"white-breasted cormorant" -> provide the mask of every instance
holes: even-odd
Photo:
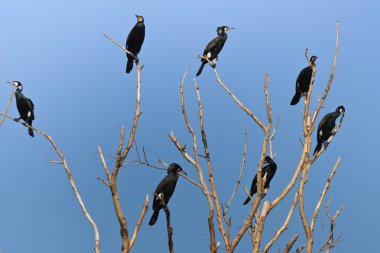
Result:
[[[32,126],[32,121],[35,119],[34,114],[34,105],[31,99],[25,97],[22,93],[23,88],[22,84],[18,81],[12,81],[14,82],[9,82],[16,87],[16,93],[15,91],[17,109],[20,115],[20,117],[14,120],[18,122],[21,118],[25,123],[23,124],[27,126],[27,125]],[[30,136],[34,137],[33,129],[29,128],[28,127],[28,132]]]
[[[167,205],[170,199],[174,192],[179,175],[179,172],[186,174],[182,169],[181,166],[175,163],[171,163],[173,164],[170,164],[167,170],[168,175],[163,178],[156,188],[152,207],[154,211],[151,218],[149,222],[149,225],[154,225],[156,222],[159,215],[159,211]],[[164,204],[163,206],[162,200],[160,200],[157,196],[161,196],[163,195]]]
[[[345,109],[343,105],[339,106],[338,106],[334,112],[331,112],[325,115],[320,122],[318,126],[317,133],[317,145],[313,153],[314,156],[317,152],[319,152],[322,147],[322,144],[326,142],[330,137],[335,127],[335,122],[337,118],[341,115],[345,113]]]
[[[222,49],[227,39],[227,35],[226,31],[233,29],[235,29],[227,26],[221,26],[217,28],[217,32],[218,36],[208,43],[203,53],[203,57],[206,57],[209,61],[213,61],[214,59],[218,59],[218,55]],[[202,60],[201,58],[202,63],[196,75],[198,77],[201,73],[205,64],[209,62],[207,60],[202,58]]]
[[[145,30],[144,19],[142,16],[136,15],[137,21],[136,25],[132,28],[127,38],[126,43],[126,49],[131,52],[134,56],[131,55],[127,53],[128,63],[127,61],[126,69],[126,73],[130,73],[130,72],[133,68],[133,62],[135,59],[137,63],[138,61],[138,55],[141,49],[145,36]]]
[[[268,156],[266,156],[265,159],[265,163],[268,163],[262,168],[262,172],[261,174],[264,181],[264,179],[266,180],[264,188],[264,194],[266,194],[270,186],[270,183],[276,172],[277,166],[275,162]],[[250,196],[252,197],[257,191],[257,173],[253,178],[250,190]],[[250,197],[246,197],[248,198],[244,201],[243,205],[245,205],[249,202],[251,198]]]
[[[317,56],[311,56],[310,60],[311,66],[308,66],[301,70],[301,71],[298,76],[296,81],[295,94],[291,101],[290,105],[296,105],[299,101],[301,97],[302,96],[306,96],[309,90],[309,88],[313,71],[311,67],[315,67],[315,61],[317,58]]]

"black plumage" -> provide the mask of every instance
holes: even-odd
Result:
[[[291,101],[290,105],[296,105],[299,101],[301,97],[302,96],[306,96],[309,90],[310,82],[311,82],[312,72],[313,72],[312,67],[315,67],[315,61],[317,58],[316,56],[312,56],[310,59],[311,66],[308,66],[301,70],[301,71],[298,76],[296,81],[295,94]]]
[[[168,175],[163,178],[156,188],[152,207],[154,211],[151,218],[149,222],[149,225],[154,225],[156,222],[159,215],[159,211],[167,205],[170,199],[174,192],[177,182],[179,176],[179,172],[183,172],[185,174],[179,164],[173,163],[171,164],[170,164],[167,171]],[[162,201],[158,196],[162,196],[163,195],[164,204]]]
[[[268,156],[265,157],[265,161],[267,164],[262,169],[262,178],[266,180],[264,187],[264,193],[266,194],[270,186],[270,183],[276,172],[277,166],[275,162]],[[250,196],[252,197],[257,191],[257,173],[253,178],[250,190]],[[245,205],[250,201],[250,197],[246,197],[248,198],[244,201],[243,205]]]
[[[222,49],[228,37],[226,31],[233,29],[235,29],[227,26],[221,26],[217,28],[217,32],[218,36],[208,43],[203,53],[203,57],[206,57],[209,61],[213,61],[213,60],[218,58],[218,55]],[[201,73],[205,64],[209,63],[208,62],[207,60],[202,58],[201,61],[202,63],[196,75],[198,77]],[[214,65],[212,66],[215,66],[215,62]]]
[[[133,68],[133,62],[135,59],[137,63],[138,61],[138,55],[141,49],[145,36],[145,28],[144,19],[142,16],[136,15],[137,21],[136,25],[132,28],[127,38],[126,43],[126,49],[131,52],[134,56],[131,55],[127,53],[128,63],[127,61],[126,69],[126,73],[130,73],[130,72]]]
[[[317,152],[319,152],[322,147],[322,144],[326,142],[330,137],[331,136],[336,124],[335,123],[336,119],[341,115],[345,114],[345,109],[342,105],[338,107],[337,107],[335,111],[327,114],[323,117],[318,126],[317,133],[317,145],[313,153],[314,156]]]
[[[16,87],[15,95],[16,97],[16,104],[20,117],[16,119],[14,120],[18,122],[21,118],[25,123],[23,124],[26,125],[32,126],[32,121],[35,119],[34,114],[34,105],[31,99],[25,97],[22,93],[23,88],[22,84],[18,81],[12,81],[14,82],[9,82]],[[28,127],[28,132],[30,136],[34,137],[33,129],[29,128]]]

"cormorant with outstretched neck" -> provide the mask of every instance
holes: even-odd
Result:
[[[227,35],[226,31],[233,29],[235,29],[227,26],[221,26],[217,28],[217,32],[218,36],[211,41],[206,47],[203,53],[203,57],[206,57],[209,61],[213,61],[213,60],[218,58],[218,55],[222,49],[227,39]],[[202,60],[201,58],[202,63],[196,75],[198,77],[201,73],[205,64],[209,62],[207,60],[202,58]],[[214,62],[213,67],[215,67],[215,63]]]
[[[327,114],[323,117],[318,126],[317,133],[317,145],[314,151],[313,155],[314,155],[319,152],[322,147],[322,144],[326,142],[330,137],[335,127],[335,122],[337,118],[345,113],[345,109],[342,105],[338,107],[337,107],[335,111]]]
[[[310,61],[311,65],[306,67],[302,69],[297,78],[296,83],[295,94],[291,101],[290,105],[296,105],[299,101],[301,97],[302,96],[306,96],[309,90],[309,88],[313,71],[311,67],[315,67],[315,61],[317,58],[317,56],[311,56]]]
[[[270,183],[276,172],[277,166],[275,162],[268,156],[266,156],[265,159],[265,163],[268,163],[262,169],[262,173],[261,173],[263,181],[265,179],[266,181],[264,187],[264,194],[266,194],[270,186]],[[257,191],[257,174],[256,174],[253,179],[250,190],[250,196],[252,197]],[[243,204],[244,205],[245,205],[249,202],[251,198],[249,197],[247,197],[247,198]]]
[[[145,30],[144,19],[142,16],[136,15],[137,21],[136,25],[133,27],[128,36],[126,42],[126,49],[131,52],[134,56],[131,55],[127,53],[128,62],[127,63],[126,69],[126,73],[130,73],[130,72],[133,68],[133,62],[135,59],[137,63],[138,62],[138,58],[137,57],[141,49],[145,36]]]
[[[14,120],[18,122],[21,118],[25,123],[24,124],[26,127],[27,125],[32,126],[32,122],[35,118],[34,117],[34,105],[31,99],[25,97],[22,93],[23,88],[22,84],[18,81],[12,81],[14,82],[9,82],[16,87],[15,95],[16,97],[16,103],[18,111],[20,115],[20,117]],[[28,127],[28,132],[30,136],[34,137],[33,129],[29,128]]]
[[[175,163],[173,163],[169,165],[167,172],[168,175],[163,178],[156,188],[152,207],[154,211],[151,218],[149,222],[149,225],[154,225],[156,222],[159,215],[159,211],[167,205],[170,199],[174,192],[179,175],[179,172],[186,174],[182,169],[181,166]],[[163,199],[164,203],[161,202],[163,201],[159,198],[163,196]]]

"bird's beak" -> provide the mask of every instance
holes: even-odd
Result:
[[[138,16],[139,15],[135,14],[136,18],[138,18]]]
[[[227,30],[232,30],[236,28],[230,27],[228,27]]]
[[[15,82],[12,82],[8,81],[6,82],[16,87],[17,86],[13,83]]]
[[[180,173],[181,173],[187,176],[187,173],[181,169]]]

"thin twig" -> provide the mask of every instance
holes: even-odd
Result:
[[[15,93],[15,91],[13,91],[10,96],[7,106],[2,118],[1,117],[0,123],[0,127],[1,127],[5,119],[9,109],[12,99]]]
[[[236,184],[236,185],[233,192],[225,209],[223,212],[223,216],[227,216],[226,215],[229,209],[235,194],[237,191],[240,184],[241,177],[243,172],[246,161],[247,145],[247,129],[245,129],[244,132],[244,144],[243,157],[241,166],[238,178]]]
[[[255,115],[239,100],[227,87],[222,81],[218,73],[216,68],[213,68],[217,79],[217,81],[221,86],[231,97],[239,106],[239,107],[249,115],[260,127],[264,132],[265,130],[265,126],[259,118]]]
[[[340,158],[338,158],[329,177],[328,178],[324,188],[318,201],[313,214],[310,225],[311,232],[313,232],[314,229],[314,225],[319,211],[321,205],[330,186],[332,180],[340,163]]]
[[[314,124],[319,112],[322,107],[324,102],[327,97],[328,94],[331,87],[335,72],[338,54],[339,48],[339,24],[340,23],[336,22],[336,43],[335,48],[334,59],[332,68],[330,76],[328,83],[326,87],[323,95],[319,102],[315,111],[312,118],[312,123]]]

